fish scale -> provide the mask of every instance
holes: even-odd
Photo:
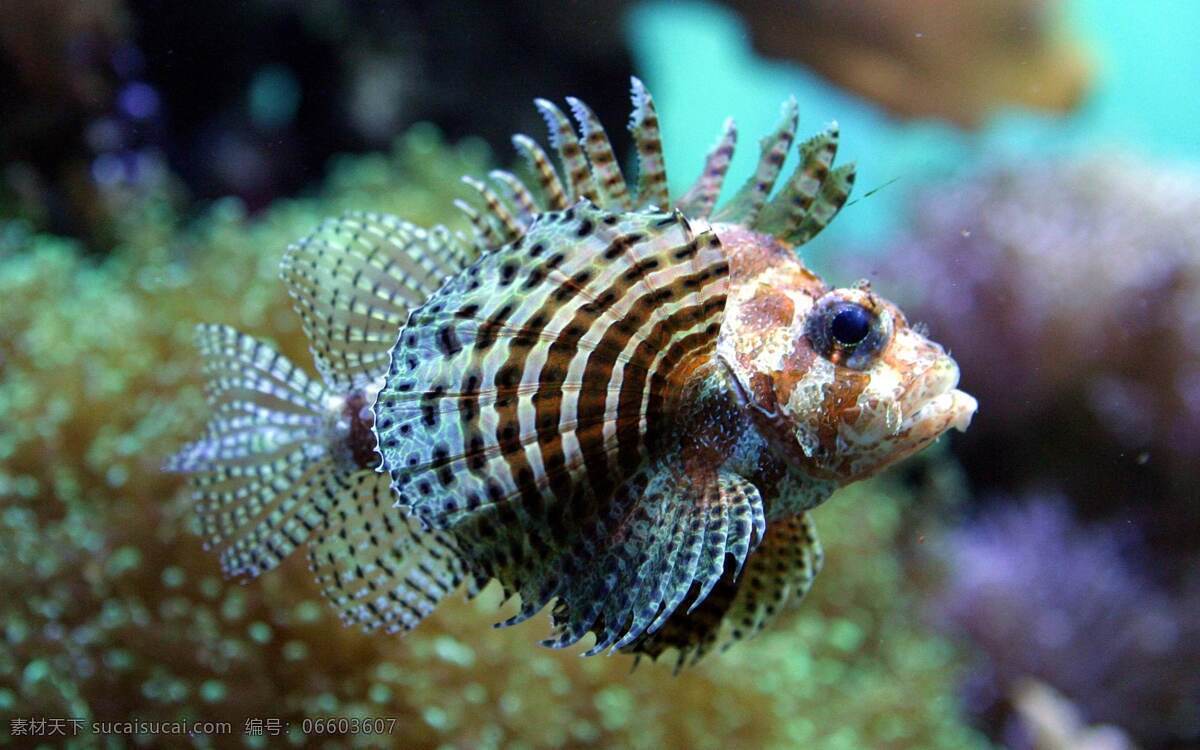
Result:
[[[197,331],[214,415],[200,440],[183,447],[166,468],[188,474],[201,530],[229,576],[256,577],[305,544],[319,586],[345,623],[390,633],[411,629],[463,583],[472,597],[493,580],[521,605],[506,627],[550,609],[549,647],[563,648],[594,632],[593,653],[623,651],[654,658],[674,650],[678,666],[761,631],[787,602],[804,598],[823,560],[808,512],[839,486],[880,470],[970,419],[975,402],[956,388],[957,365],[865,285],[833,290],[800,264],[794,249],[823,229],[847,202],[854,166],[835,166],[836,127],[800,144],[798,168],[771,197],[795,138],[796,102],[785,102],[779,126],[763,140],[753,177],[724,205],[717,204],[736,141],[736,127],[728,120],[693,186],[671,203],[656,110],[650,93],[634,78],[630,122],[639,174],[627,182],[605,130],[586,103],[567,98],[580,132],[554,103],[537,99],[562,171],[535,140],[518,134],[513,146],[531,162],[532,184],[502,170],[463,180],[475,198],[456,202],[471,225],[471,238],[440,227],[425,229],[386,214],[349,212],[286,249],[280,272],[307,335],[320,380],[312,379],[268,346],[226,327],[205,325]],[[848,307],[869,322],[869,337],[843,342],[831,324]]]

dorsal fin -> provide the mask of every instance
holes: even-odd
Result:
[[[667,180],[659,122],[653,99],[641,80],[635,77],[631,79],[633,108],[629,125],[638,155],[638,176],[637,207],[642,208],[653,206],[664,209],[670,205],[667,186]]]
[[[809,139],[799,146],[799,164],[784,188],[763,209],[754,225],[754,229],[784,237],[795,231],[808,214],[818,196],[836,157],[839,133],[836,123],[824,132]]]
[[[725,176],[735,151],[737,134],[735,123],[732,118],[727,118],[723,126],[721,137],[707,155],[702,172],[693,185],[675,204],[687,216],[701,218],[710,216],[722,189]]]
[[[548,210],[565,210],[569,204],[563,185],[544,150],[531,138],[522,134],[513,135],[512,141],[515,148],[525,156],[537,179]]]
[[[598,200],[590,167],[569,119],[553,104],[547,100],[539,98],[534,103],[546,122],[551,142],[558,154],[563,166],[569,189],[569,197],[572,202],[584,199],[596,204]]]
[[[845,204],[854,180],[853,166],[832,168],[839,138],[836,124],[800,146],[800,164],[786,185],[774,198],[770,198],[795,136],[798,119],[797,102],[793,96],[784,102],[776,129],[760,141],[760,157],[753,176],[721,207],[716,208],[736,143],[736,127],[728,118],[695,183],[674,204],[689,218],[712,218],[716,222],[741,224],[795,245],[803,244],[821,231]],[[659,121],[652,97],[639,79],[633,78],[630,123],[639,165],[636,195],[621,173],[611,142],[593,111],[581,99],[566,98],[580,126],[578,136],[564,113],[550,101],[536,98],[535,103],[546,122],[562,167],[562,178],[543,150],[530,137],[515,135],[513,143],[528,158],[550,211],[565,210],[569,203],[582,197],[603,209],[644,210],[670,206]],[[540,211],[527,185],[507,172],[492,173],[520,215],[519,221],[499,197],[477,180],[468,181],[483,197],[487,210],[482,212],[459,202],[475,229],[477,250],[482,253],[516,239]]]
[[[505,243],[514,241],[524,234],[527,228],[525,224],[518,220],[501,199],[493,190],[480,180],[469,176],[464,176],[461,181],[476,191],[484,202],[487,212],[494,221],[498,243]]]
[[[759,161],[754,174],[723,207],[714,214],[714,221],[740,223],[751,226],[771,192],[793,141],[798,121],[798,106],[795,97],[790,97],[782,106],[781,119],[774,131],[760,141],[761,152]]]
[[[518,213],[518,218],[524,230],[527,230],[533,219],[540,210],[534,197],[527,186],[513,174],[504,170],[492,170],[489,175],[501,188],[517,209]]]
[[[631,203],[627,185],[606,132],[598,117],[585,103],[574,97],[566,98],[579,125],[585,148],[600,197],[599,206],[603,208],[630,209]]]
[[[785,239],[795,245],[800,245],[809,241],[827,226],[837,214],[844,207],[853,187],[856,173],[855,164],[851,163],[834,168],[830,171],[811,207],[792,232],[785,235]]]
[[[466,249],[441,227],[429,231],[385,214],[353,212],[323,222],[313,233],[288,248],[282,260],[280,273],[300,317],[319,371],[330,385],[345,393],[377,380],[387,368],[388,353],[410,309],[424,302],[447,278],[469,263],[476,253]]]

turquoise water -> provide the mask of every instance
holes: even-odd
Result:
[[[982,131],[968,134],[936,121],[898,121],[873,104],[841,90],[795,64],[768,61],[754,55],[743,21],[725,7],[703,2],[647,2],[628,17],[628,31],[638,63],[663,115],[667,161],[678,165],[699,164],[701,154],[711,145],[725,116],[733,115],[739,124],[739,153],[729,175],[735,185],[751,173],[755,140],[774,126],[780,102],[793,93],[800,102],[801,134],[814,132],[835,119],[842,128],[841,160],[858,161],[857,202],[814,243],[814,250],[842,243],[869,245],[887,236],[897,225],[909,187],[998,159],[1036,160],[1083,150],[1112,149],[1175,161],[1200,162],[1200,46],[1194,39],[1200,27],[1200,3],[1187,0],[1134,4],[1113,0],[1079,0],[1064,5],[1068,24],[1089,50],[1095,66],[1094,86],[1083,107],[1070,117],[1052,117],[1016,110],[999,113]],[[695,174],[675,168],[673,190],[685,187]]]

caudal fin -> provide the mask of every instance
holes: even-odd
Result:
[[[387,477],[358,464],[349,446],[345,395],[336,394],[307,375],[270,346],[227,326],[205,325],[197,328],[196,341],[204,358],[212,416],[201,439],[187,445],[168,460],[165,470],[188,474],[195,508],[207,548],[218,550],[223,571],[230,577],[253,578],[275,567],[299,546],[308,542],[310,563],[324,592],[345,621],[369,629],[406,630],[416,625],[461,579],[458,559],[446,538],[424,530],[392,504]]]
[[[331,451],[333,394],[269,346],[226,326],[204,325],[197,327],[196,342],[205,360],[204,371],[212,414],[202,439],[187,445],[167,462],[166,470],[189,474],[194,506],[208,547],[219,550],[223,570],[231,577],[253,577],[271,569],[307,539],[312,530],[324,522],[340,474]]]

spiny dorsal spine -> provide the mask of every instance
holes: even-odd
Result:
[[[601,196],[601,205],[626,210],[632,207],[627,185],[606,132],[595,113],[582,101],[573,97],[567,97],[567,101],[579,125],[588,159],[595,174],[595,181]]]
[[[738,223],[753,227],[755,220],[767,199],[781,170],[793,140],[798,122],[798,104],[792,96],[782,107],[781,120],[772,133],[760,141],[761,156],[754,174],[738,191],[730,201],[713,216],[715,221]]]
[[[535,100],[562,166],[562,176],[542,148],[526,135],[513,136],[514,147],[527,158],[545,204],[539,202],[527,185],[507,171],[493,171],[490,176],[502,188],[503,198],[474,180],[469,183],[483,199],[483,211],[469,206],[462,208],[474,228],[480,253],[495,248],[524,234],[539,214],[566,210],[570,204],[582,198],[603,209],[645,211],[670,206],[659,122],[653,100],[643,84],[635,77],[632,84],[633,107],[629,124],[639,165],[636,190],[622,175],[611,142],[594,112],[581,99],[566,98],[580,130],[578,135],[562,110],[544,98]],[[716,207],[735,148],[737,131],[732,119],[726,120],[720,138],[707,155],[701,175],[674,203],[689,217],[743,225],[799,246],[820,232],[846,203],[854,178],[852,166],[832,168],[838,141],[837,124],[800,145],[799,165],[782,190],[771,196],[794,140],[798,117],[796,100],[792,98],[783,104],[779,125],[760,142],[761,153],[753,175],[725,205]]]
[[[687,215],[699,218],[706,218],[710,216],[718,200],[736,145],[737,131],[733,118],[726,118],[722,128],[722,134],[706,157],[702,172],[695,182],[676,203],[677,207]]]

